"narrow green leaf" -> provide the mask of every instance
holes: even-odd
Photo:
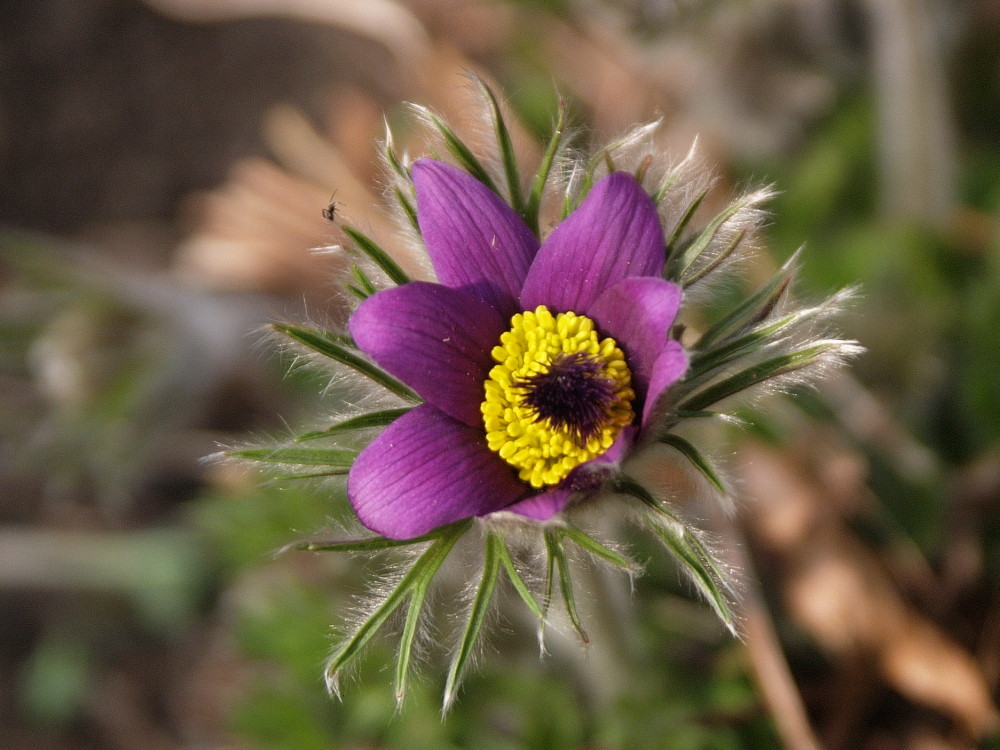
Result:
[[[292,544],[289,548],[297,551],[320,552],[370,552],[384,550],[425,542],[428,538],[422,538],[415,540],[396,540],[379,537],[375,538],[337,541],[311,541]]]
[[[835,308],[842,296],[837,295],[814,307],[796,310],[774,320],[756,321],[751,325],[746,325],[741,328],[742,334],[736,332],[723,343],[700,351],[696,349],[686,376],[685,384],[695,383],[713,371],[731,363],[746,355],[759,353],[766,347],[781,341],[787,330],[793,327],[801,327],[803,323],[822,316]]]
[[[577,611],[569,564],[562,542],[561,534],[548,529],[545,533],[546,547],[550,562],[554,560],[559,579],[560,587],[565,607],[571,623],[584,644],[589,643],[589,639],[583,628]]]
[[[409,181],[410,174],[403,165],[402,161],[399,157],[399,153],[396,149],[396,144],[395,140],[392,136],[392,128],[389,127],[389,121],[383,117],[382,122],[385,127],[385,141],[382,145],[382,154],[385,158],[385,163],[388,164],[390,169],[405,180]]]
[[[743,241],[748,233],[745,229],[739,232],[730,242],[725,249],[696,271],[686,276],[682,279],[684,287],[689,287],[719,268],[735,251]]]
[[[496,185],[486,170],[478,159],[465,144],[443,120],[434,112],[424,107],[416,106],[414,108],[430,121],[443,137],[446,147],[459,162],[463,168],[475,178],[499,195],[499,191]]]
[[[349,351],[326,332],[288,324],[273,324],[274,329],[315,351],[348,366],[404,399],[415,402],[420,402],[421,398],[403,383],[360,356]]]
[[[395,696],[397,707],[402,707],[408,685],[409,667],[412,655],[412,650],[420,618],[426,599],[428,589],[433,578],[447,553],[435,564],[427,567],[415,583],[410,599],[406,617],[400,639],[395,676]]]
[[[661,203],[666,196],[667,192],[678,183],[683,172],[681,168],[684,162],[676,166],[663,176],[662,180],[651,194],[651,198],[657,206]]]
[[[450,534],[453,528],[457,529],[461,528],[466,530],[471,525],[471,521],[465,520],[454,525],[437,529],[416,538],[399,540],[382,537],[373,537],[360,539],[314,541],[301,542],[293,544],[288,548],[301,551],[324,552],[328,551],[345,552],[368,551],[376,551],[419,544],[438,539],[443,534]]]
[[[643,159],[633,174],[637,182],[641,185],[644,181],[649,168],[653,162],[653,158],[651,154],[647,154]]]
[[[705,252],[718,233],[724,223],[731,218],[746,205],[745,201],[737,200],[712,219],[709,223],[687,247],[678,255],[672,257],[667,261],[670,268],[670,278],[681,279],[695,261]]]
[[[538,631],[538,638],[540,649],[544,654],[544,635],[547,622],[548,613],[550,608],[555,577],[555,559],[549,546],[549,542],[550,532],[546,532],[545,537],[547,553],[546,556],[546,575],[544,588],[542,606],[541,604],[542,615],[539,620]]]
[[[526,605],[540,621],[544,619],[545,615],[542,608],[531,593],[515,566],[505,543],[501,542],[498,549],[498,553],[505,570],[512,584]]]
[[[293,544],[290,548],[298,551],[321,552],[331,551],[336,552],[356,552],[360,551],[367,552],[376,551],[400,547],[427,541],[426,537],[415,540],[396,540],[379,537],[368,539],[333,541],[312,541]]]
[[[493,91],[479,77],[472,74],[473,79],[479,88],[481,93],[487,100],[490,108],[500,156],[509,190],[510,204],[516,213],[524,218],[526,214],[521,188],[521,179],[509,131],[504,120],[499,103]]]
[[[495,589],[502,560],[500,548],[504,546],[503,539],[491,532],[486,535],[485,553],[482,576],[470,609],[465,629],[457,651],[451,663],[444,693],[444,709],[447,710],[453,702],[466,665],[472,654],[485,620]]]
[[[338,449],[320,449],[289,447],[238,449],[224,452],[226,456],[268,463],[304,465],[315,466],[326,466],[350,468],[358,454],[358,451]]]
[[[358,350],[358,348],[352,337],[348,334],[331,331],[325,331],[324,334],[329,340],[333,342],[349,349]]]
[[[341,468],[325,471],[300,473],[280,474],[269,477],[269,482],[282,482],[299,479],[324,478],[322,477],[343,476],[348,475],[351,467],[343,467]]]
[[[469,526],[458,524],[441,534],[440,539],[443,543],[436,557],[432,559],[415,583],[401,637],[397,661],[395,694],[397,706],[401,706],[405,697],[409,672],[409,665],[412,654],[412,648],[420,618],[429,588],[440,567],[459,538],[465,533]]]
[[[685,528],[653,523],[651,529],[661,541],[679,560],[699,591],[731,632],[735,632],[735,619],[726,597],[717,580],[718,571],[713,571],[714,565],[709,564],[710,558],[707,552]]]
[[[430,549],[418,562],[368,619],[366,619],[352,637],[335,652],[328,662],[325,671],[327,683],[333,693],[339,697],[338,679],[340,671],[359,655],[362,650],[411,592],[416,577],[422,569],[419,564],[431,553]]]
[[[384,121],[385,127],[385,139],[383,147],[383,154],[390,169],[399,177],[408,182],[410,181],[410,174],[403,166],[395,147],[392,131],[388,124],[388,121]]]
[[[601,153],[606,167],[607,173],[611,174],[617,171],[617,167],[615,163],[611,154],[610,150],[604,149]]]
[[[804,316],[800,312],[785,316],[766,325],[752,329],[747,333],[710,350],[697,352],[692,358],[686,377],[689,381],[693,381],[748,354],[758,351],[791,324],[802,320]]]
[[[412,202],[398,187],[393,190],[394,196],[400,205],[409,223],[415,231],[419,234],[420,230],[416,209]]]
[[[565,220],[579,202],[577,199],[576,201],[569,190],[567,190],[563,197],[561,212],[561,219]]]
[[[356,265],[352,265],[352,272],[358,284],[359,289],[363,292],[366,298],[378,291],[373,283],[359,266],[355,264]]]
[[[422,578],[420,582],[415,586],[410,598],[403,629],[400,638],[395,677],[395,697],[397,708],[402,708],[408,684],[409,666],[412,654],[412,648],[416,633],[419,620],[425,600],[427,587],[424,582],[427,578]]]
[[[666,506],[661,506],[648,489],[628,475],[623,473],[618,473],[609,480],[607,485],[611,492],[636,498],[640,500],[661,512],[669,514],[670,518],[680,524],[679,520]]]
[[[630,571],[635,569],[634,563],[621,555],[602,544],[589,535],[574,526],[568,525],[561,529],[562,534],[593,555],[602,559],[616,566]]]
[[[656,513],[656,517],[646,519],[649,528],[676,557],[695,585],[730,631],[735,632],[735,620],[724,590],[730,590],[727,579],[712,556],[698,538],[689,531],[685,523],[653,496],[646,488],[626,475],[620,475],[612,481],[613,491],[637,498]]]
[[[662,119],[658,119],[626,133],[611,142],[592,156],[588,162],[587,170],[592,176],[601,161],[605,161],[609,172],[617,171],[612,156],[618,151],[633,146],[656,131],[662,124]]]
[[[669,433],[659,438],[659,441],[676,449],[701,473],[718,492],[724,495],[728,495],[728,491],[724,482],[705,457],[687,440],[673,433]]]
[[[766,319],[788,288],[793,276],[794,255],[771,280],[760,289],[742,302],[708,329],[700,338],[697,344],[698,349],[706,350],[717,340],[744,328]]]
[[[325,672],[328,685],[333,693],[339,696],[338,677],[341,670],[360,654],[363,648],[386,622],[392,614],[423,580],[429,575],[428,581],[441,565],[461,535],[467,531],[471,523],[454,525],[449,532],[436,538],[434,542],[421,556],[393,590],[345,643],[340,646],[327,663]]]
[[[396,284],[404,284],[410,281],[409,277],[387,252],[365,234],[345,224],[342,229],[347,236],[352,240],[358,249],[384,271],[389,278]]]
[[[747,368],[686,398],[678,404],[679,408],[696,411],[704,409],[724,399],[765,381],[809,366],[822,356],[843,346],[845,342],[835,341],[821,341],[808,347],[775,357]]]
[[[579,179],[581,184],[579,189],[574,191],[567,191],[563,200],[562,213],[562,218],[565,219],[574,209],[578,207],[586,197],[593,186],[593,175],[592,171],[585,171]]]
[[[407,184],[412,185],[411,177],[408,171],[403,165],[395,148],[391,130],[386,122],[386,136],[383,149],[383,153],[387,164],[394,173]],[[413,202],[400,186],[394,186],[393,194],[414,230],[420,233],[416,212]]]
[[[295,438],[295,442],[303,442],[328,437],[341,432],[386,426],[410,411],[414,407],[403,407],[390,409],[362,414],[339,422],[323,430],[303,434]]]
[[[697,411],[677,409],[675,412],[676,416],[681,419],[696,419],[711,418],[719,416],[719,413],[711,410],[703,410]]]
[[[707,189],[697,195],[693,201],[689,204],[684,213],[680,218],[666,241],[666,253],[668,265],[677,249],[681,237],[696,212],[708,194]]]
[[[525,221],[537,237],[540,232],[539,223],[539,212],[544,191],[553,164],[561,143],[566,125],[567,115],[566,101],[560,97],[559,101],[556,125],[542,158],[539,168],[534,178],[525,208]]]

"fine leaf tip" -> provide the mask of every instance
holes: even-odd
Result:
[[[442,719],[449,713],[457,698],[458,688],[458,684],[453,673],[450,673],[442,697],[441,713]]]
[[[326,688],[329,695],[338,701],[342,701],[339,674],[337,670],[331,671],[328,669],[325,675]]]
[[[540,659],[544,659],[548,654],[545,641],[546,625],[546,620],[543,619],[539,621],[537,629],[537,638],[539,650],[539,655]]]

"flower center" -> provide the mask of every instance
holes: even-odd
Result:
[[[635,420],[631,405],[635,396],[624,354],[612,338],[600,339],[591,318],[570,312],[554,315],[544,306],[512,316],[511,329],[500,336],[500,344],[491,351],[496,364],[484,384],[485,398],[481,406],[489,448],[518,470],[521,479],[536,488],[558,484],[577,466],[608,451],[622,428]]]

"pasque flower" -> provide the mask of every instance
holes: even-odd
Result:
[[[359,455],[350,472],[346,491],[361,522],[384,537],[406,539],[465,518],[505,510],[543,521],[562,509],[574,493],[595,489],[641,434],[663,393],[686,371],[687,355],[670,333],[681,299],[681,287],[664,279],[665,241],[654,202],[630,173],[614,172],[597,181],[581,204],[540,243],[522,219],[490,189],[464,171],[439,161],[423,158],[412,165],[419,228],[439,283],[415,281],[381,291],[365,300],[349,319],[349,330],[360,350],[423,397],[426,402],[394,422]]]
[[[676,321],[682,301],[714,302],[719,279],[738,280],[762,219],[766,188],[740,196],[702,226],[692,224],[713,182],[692,156],[671,167],[658,163],[649,125],[581,160],[567,146],[564,109],[526,193],[498,101],[480,82],[484,110],[497,140],[489,158],[481,158],[434,113],[416,108],[455,165],[436,159],[403,160],[387,139],[384,155],[402,231],[415,236],[428,257],[436,281],[413,281],[375,241],[347,224],[342,227],[361,261],[346,289],[361,300],[342,331],[282,324],[276,330],[377,388],[370,412],[350,403],[334,423],[281,446],[228,451],[230,456],[292,468],[284,477],[347,478],[346,495],[358,518],[374,534],[300,543],[299,549],[379,553],[399,547],[413,548],[387,586],[376,586],[326,664],[327,685],[336,694],[341,674],[401,607],[406,611],[397,651],[396,698],[402,702],[430,586],[454,551],[468,585],[468,603],[445,686],[445,707],[453,701],[503,574],[542,627],[557,590],[573,628],[586,640],[574,601],[571,547],[591,561],[635,573],[638,568],[617,546],[581,523],[577,508],[606,509],[656,538],[730,629],[736,631],[734,579],[701,529],[687,521],[663,491],[636,479],[633,458],[647,450],[659,461],[683,460],[703,478],[693,485],[713,500],[727,501],[727,485],[702,452],[681,434],[685,421],[721,422],[732,397],[799,384],[857,351],[855,343],[825,336],[844,295],[804,308],[791,297],[794,260],[736,304],[699,319],[696,313],[681,346]],[[551,232],[540,232],[542,203],[563,208]]]

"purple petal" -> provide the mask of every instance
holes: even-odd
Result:
[[[545,521],[560,512],[573,494],[573,490],[569,490],[556,488],[527,498],[503,509],[536,521]]]
[[[412,282],[379,292],[365,300],[350,317],[348,328],[357,345],[383,368],[407,384],[426,400],[450,416],[472,426],[482,427],[481,404],[484,398],[484,383],[492,366],[490,353],[507,327],[499,315],[488,303],[468,292],[428,282]]]
[[[624,351],[633,377],[633,386],[641,404],[648,388],[650,375],[655,361],[666,344],[680,304],[682,293],[680,286],[658,277],[640,277],[623,280],[606,290],[585,313],[594,319],[602,333],[613,338]]]
[[[405,539],[416,537],[444,525],[466,518],[498,511],[520,500],[527,493],[527,486],[518,480],[513,470],[485,445],[482,431],[453,420],[430,404],[424,404],[394,421],[358,456],[349,474],[347,486],[348,497],[359,519],[366,527],[388,538]]]
[[[678,341],[670,340],[654,362],[642,415],[642,425],[646,424],[653,413],[659,398],[671,385],[679,380],[688,369],[688,356]]]
[[[589,308],[601,293],[623,279],[636,276],[660,276],[665,260],[664,240],[657,212],[652,200],[632,176],[623,172],[616,172],[598,181],[580,206],[553,230],[540,249],[529,271],[521,295],[522,309],[532,309],[543,303],[555,312],[575,311],[579,313]]]
[[[538,242],[527,226],[499,196],[469,174],[442,162],[422,158],[413,164],[412,177],[416,189],[418,224],[438,280],[451,287],[465,288],[491,303],[507,321],[518,310],[517,299],[528,270],[538,248]]]

